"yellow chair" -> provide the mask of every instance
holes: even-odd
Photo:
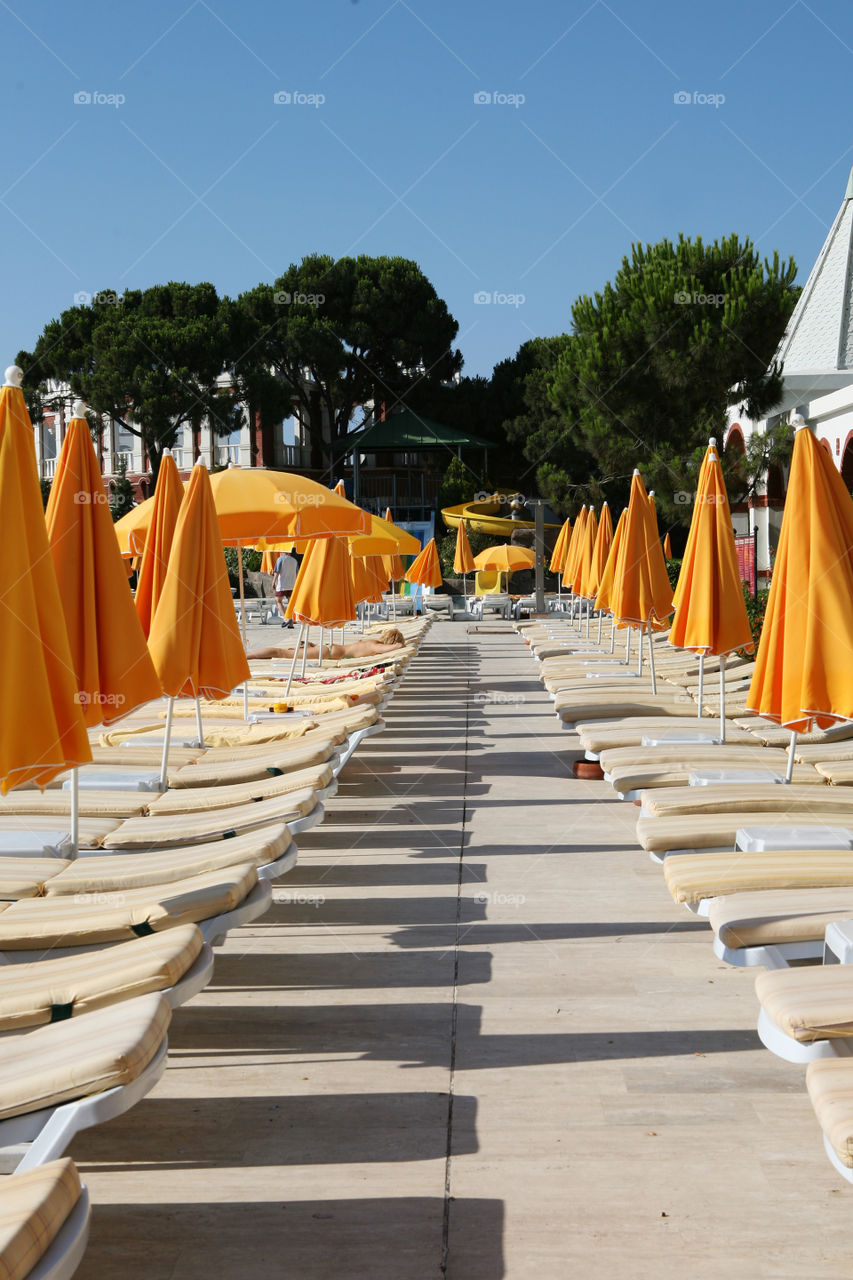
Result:
[[[504,575],[502,571],[492,570],[482,570],[475,573],[475,596],[494,595],[499,595],[504,593],[503,579]]]

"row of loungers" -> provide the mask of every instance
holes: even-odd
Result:
[[[166,1068],[168,1029],[173,1010],[206,987],[214,970],[213,950],[232,928],[260,918],[272,900],[271,882],[293,868],[298,854],[292,836],[323,818],[323,800],[334,794],[337,776],[360,742],[383,728],[381,714],[430,624],[427,619],[400,623],[408,646],[368,670],[346,662],[311,670],[286,699],[296,712],[245,723],[242,697],[207,706],[202,715],[205,746],[176,745],[170,753],[165,792],[125,788],[125,776],[160,769],[165,712],[151,705],[106,732],[93,733],[93,764],[80,770],[80,855],[69,859],[62,830],[70,810],[70,794],[59,777],[47,790],[17,790],[0,799],[0,1171],[8,1176],[0,1180],[0,1277],[55,1280],[72,1275],[84,1254],[90,1219],[89,1196],[65,1150],[76,1132],[125,1112],[150,1091]],[[278,663],[257,663],[250,686],[250,711],[267,707],[282,681]]]
[[[774,785],[785,780],[790,734],[744,713],[752,662],[730,657],[725,665],[726,707],[725,743],[719,742],[719,661],[707,658],[700,705],[698,658],[670,647],[664,634],[654,637],[657,694],[647,676],[635,674],[614,654],[586,642],[571,625],[553,622],[519,625],[564,727],[576,733],[588,773],[607,779],[621,799],[638,804],[637,841],[661,866],[672,899],[710,922],[715,955],[731,964],[764,967],[756,982],[759,1036],[767,1047],[787,1061],[807,1064],[806,1083],[831,1161],[847,1180],[853,1181],[853,780],[853,726],[800,736],[790,785]]]

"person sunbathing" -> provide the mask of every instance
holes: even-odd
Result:
[[[307,644],[307,658],[313,660],[319,659],[335,661],[341,659],[382,656],[406,645],[405,636],[396,628],[387,628],[376,638],[367,638],[342,644],[324,643],[322,647],[322,655],[317,644]],[[248,660],[274,658],[291,660],[294,656],[294,648],[269,647],[246,652]]]

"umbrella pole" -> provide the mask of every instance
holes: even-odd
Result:
[[[79,841],[79,795],[78,770],[76,766],[72,771],[71,780],[71,810],[70,815],[71,841],[70,859],[76,859],[78,855]]]
[[[648,627],[648,633],[649,661],[651,670],[652,690],[653,694],[657,693],[656,684],[656,678],[653,647],[651,626],[649,620]],[[641,641],[641,650],[642,648],[642,639]]]
[[[603,613],[599,612],[598,621],[598,632],[597,643],[600,648],[602,640]]]
[[[196,696],[195,700],[196,712],[197,734],[201,748],[205,746],[200,702],[200,698]],[[244,682],[244,710],[247,719],[248,717],[248,687],[247,682]]]
[[[629,663],[630,657],[631,627],[626,627],[626,640],[625,663],[626,667]]]
[[[172,726],[174,703],[174,697],[169,697],[168,701],[165,726],[165,730],[159,783],[161,790],[165,790],[167,782],[167,765]]]
[[[640,632],[639,641],[638,676],[642,676],[643,641],[643,634],[646,628],[641,628]]]
[[[699,654],[699,682],[697,718],[701,718],[703,714],[704,684],[704,659],[705,657],[704,652]]]
[[[237,544],[238,560],[238,574],[242,638],[244,650],[247,646],[246,615],[242,553],[242,546],[239,540]],[[244,719],[248,720],[249,711],[248,706],[248,682],[246,681],[243,686]],[[199,737],[201,745],[204,745],[199,712],[197,703],[197,711],[199,727]],[[164,786],[166,780],[161,779]]]
[[[289,695],[295,670],[296,663],[299,650],[299,646],[305,632],[305,624],[300,622],[300,629],[297,637],[286,686],[284,693],[286,698]]]
[[[591,614],[591,601],[587,598],[586,605],[586,639],[589,640],[590,636]]]
[[[791,784],[794,765],[794,759],[797,741],[797,732],[792,730],[791,733],[791,739],[789,748],[785,784]]]
[[[318,662],[318,666],[322,668],[323,650],[323,627],[321,624],[320,631],[318,653],[319,653]],[[307,644],[306,646],[306,652],[307,650]]]
[[[719,659],[720,685],[720,735],[721,743],[725,743],[726,739],[725,708],[725,677],[726,656],[722,655]]]
[[[615,624],[615,620],[613,615],[611,612],[611,633],[610,650],[611,654],[615,652],[615,635],[616,631]]]
[[[303,678],[306,674],[307,654],[307,650],[310,638],[310,622],[306,628],[304,636],[302,660],[300,674]],[[321,641],[322,639],[322,627],[321,629]],[[296,648],[298,652],[298,640]]]

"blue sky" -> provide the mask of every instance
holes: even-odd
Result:
[[[402,254],[417,261],[457,318],[466,374],[486,374],[530,337],[567,330],[573,300],[610,280],[633,242],[686,235],[752,237],[763,254],[794,255],[804,281],[842,199],[853,154],[853,122],[847,105],[853,62],[853,27],[848,0],[719,0],[712,6],[689,0],[659,0],[654,6],[621,0],[322,0],[148,0],[145,5],[88,0],[1,0],[5,158],[0,202],[5,288],[0,369],[80,294],[179,280],[208,280],[233,297],[312,252]]]

